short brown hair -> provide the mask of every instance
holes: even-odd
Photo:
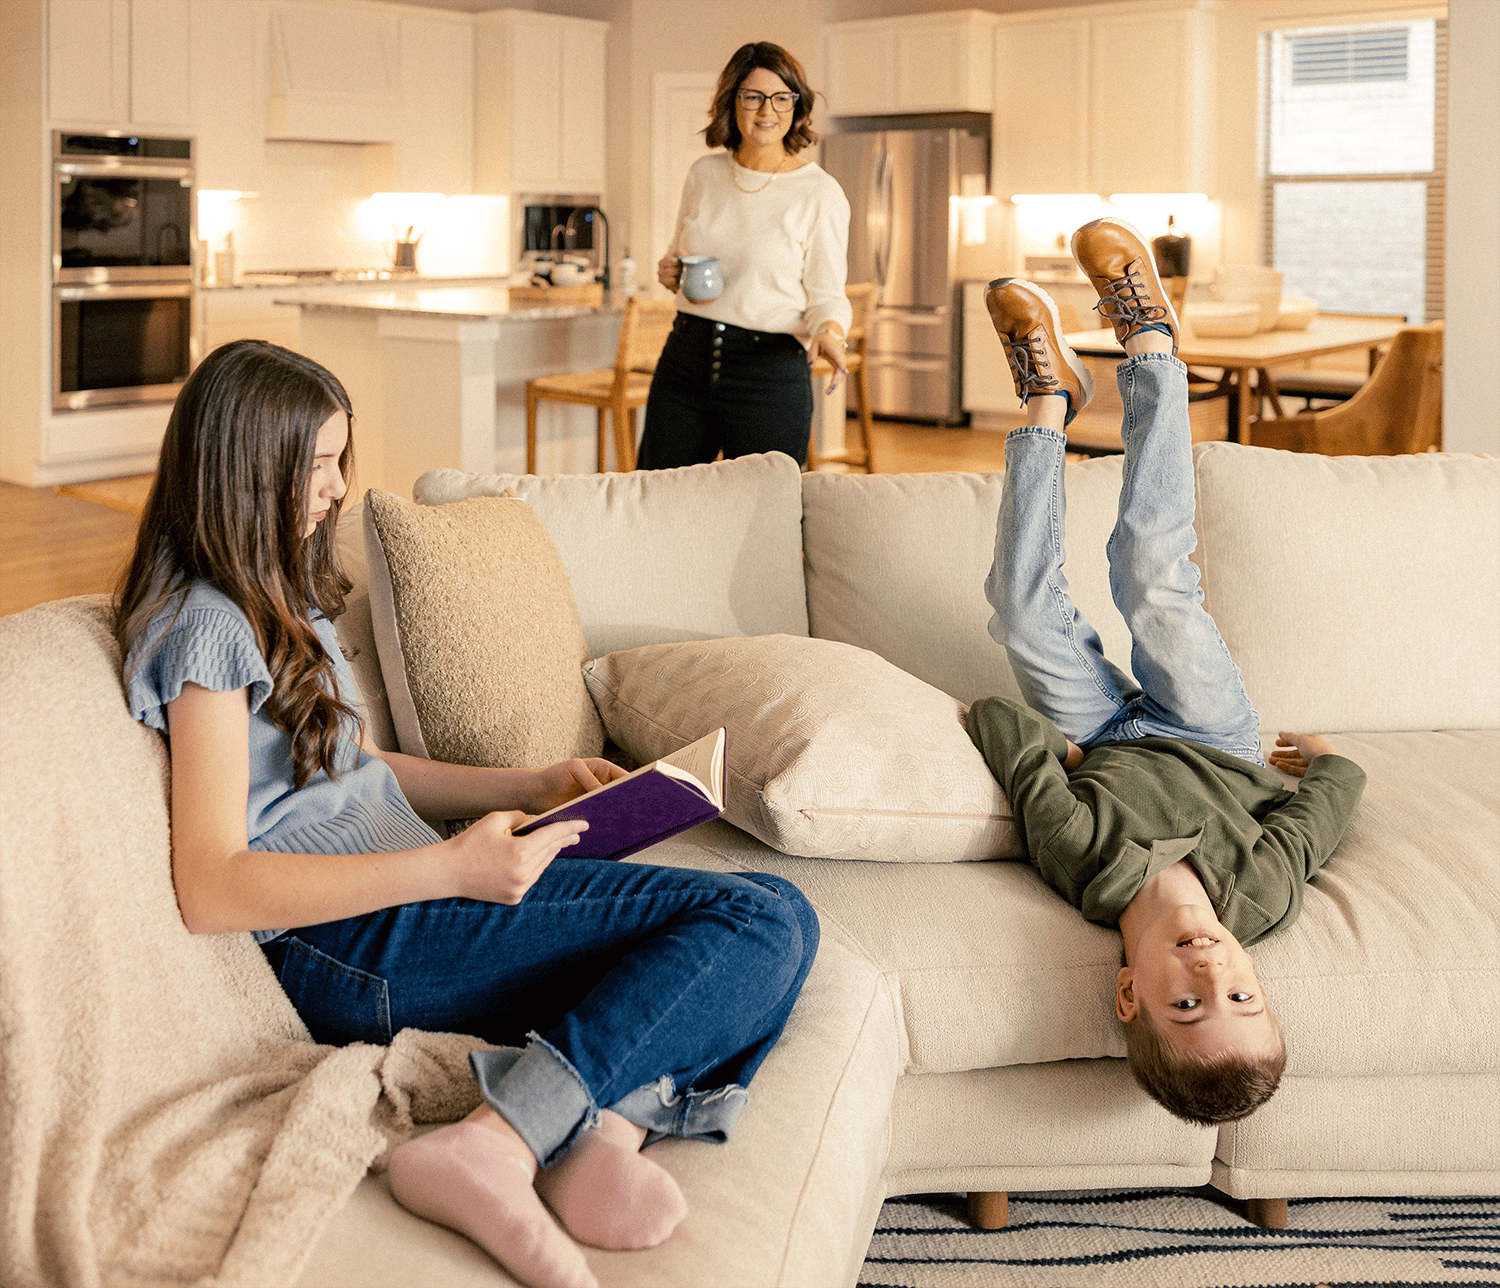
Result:
[[[711,109],[711,121],[704,131],[705,140],[709,147],[726,147],[733,153],[744,140],[736,121],[736,94],[753,69],[762,68],[778,76],[798,97],[793,112],[792,123],[782,141],[785,152],[791,156],[817,141],[819,136],[810,126],[815,95],[799,62],[783,48],[770,42],[753,42],[741,46],[731,57],[721,74]]]
[[[1286,1050],[1277,1025],[1275,1050],[1258,1058],[1232,1055],[1209,1058],[1187,1055],[1172,1048],[1142,1007],[1125,1027],[1128,1065],[1138,1085],[1175,1116],[1191,1123],[1210,1126],[1245,1118],[1273,1095],[1286,1064]]]

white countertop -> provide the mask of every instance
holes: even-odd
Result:
[[[443,287],[372,290],[367,287],[343,291],[322,287],[314,293],[300,294],[289,292],[276,298],[273,303],[298,306],[305,310],[418,315],[463,320],[561,319],[619,312],[623,306],[606,298],[605,305],[542,305],[529,301],[512,307],[509,289],[502,287]]]

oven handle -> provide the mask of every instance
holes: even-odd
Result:
[[[107,283],[77,286],[54,286],[54,297],[61,302],[70,302],[98,299],[163,298],[190,298],[194,292],[194,285],[189,282],[179,283],[164,282],[160,283]]]
[[[55,173],[60,178],[84,177],[89,178],[135,178],[193,180],[195,171],[193,166],[144,164],[134,161],[125,161],[112,164],[92,161],[86,163],[72,162],[55,162]]]

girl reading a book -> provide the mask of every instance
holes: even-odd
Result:
[[[724,1141],[747,1099],[746,1085],[780,1034],[817,951],[817,916],[794,886],[769,874],[726,875],[579,859],[555,863],[588,824],[556,822],[520,838],[511,833],[531,816],[624,774],[604,759],[573,760],[542,769],[495,769],[442,764],[377,749],[356,713],[354,684],[333,629],[352,584],[340,569],[333,535],[352,460],[350,402],[338,379],[310,359],[259,340],[221,346],[189,376],[173,408],[134,554],[117,599],[115,625],[132,713],[169,739],[174,882],[184,922],[193,933],[252,932],[315,1041],[385,1043],[403,1026],[468,1033],[499,1047],[470,1055],[483,1103],[469,1118],[402,1144],[390,1159],[391,1192],[410,1210],[469,1235],[527,1285],[594,1285],[578,1242],[611,1249],[650,1248],[671,1235],[686,1209],[672,1176],[639,1151],[645,1141],[669,1134]],[[479,816],[474,826],[443,840],[422,820]]]

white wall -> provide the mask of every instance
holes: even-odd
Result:
[[[1449,0],[1450,77],[1448,146],[1447,255],[1444,396],[1444,448],[1450,451],[1500,453],[1500,328],[1495,317],[1500,294],[1500,71],[1500,4],[1495,0]]]

